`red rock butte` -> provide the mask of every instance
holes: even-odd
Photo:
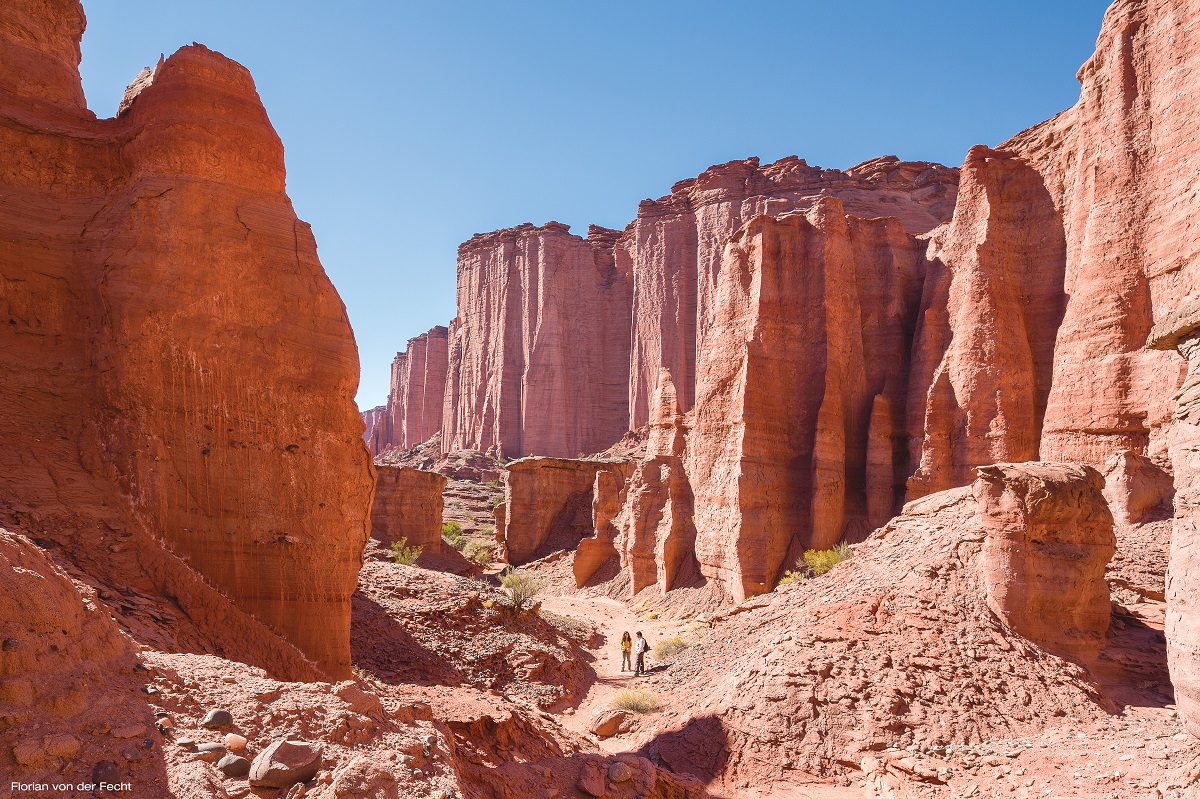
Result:
[[[6,156],[0,207],[0,370],[6,386],[0,404],[0,519],[59,542],[67,557],[102,581],[117,581],[117,568],[91,550],[109,546],[136,551],[134,573],[180,601],[215,651],[241,652],[244,660],[304,675],[316,667],[337,677],[349,673],[350,600],[368,531],[373,476],[353,400],[358,378],[357,351],[343,304],[321,268],[310,228],[297,218],[285,193],[284,151],[245,68],[202,45],[187,46],[138,78],[116,118],[98,120],[85,106],[78,68],[85,16],[76,0],[15,0],[0,7],[0,136]],[[261,636],[235,629],[239,609],[260,622]]]

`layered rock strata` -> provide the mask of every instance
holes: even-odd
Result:
[[[385,548],[403,539],[408,547],[420,546],[428,551],[437,552],[442,550],[441,530],[442,526],[443,494],[448,481],[446,477],[440,474],[405,467],[375,465],[376,483],[371,515],[372,534]]]
[[[737,600],[769,589],[780,572],[806,548],[827,549],[849,532],[869,530],[868,496],[874,498],[876,515],[890,514],[902,494],[904,453],[895,413],[906,390],[909,350],[925,267],[921,243],[895,219],[864,220],[845,215],[841,201],[826,197],[806,214],[754,218],[727,245],[716,298],[717,316],[699,367],[695,416],[689,443],[688,469],[695,495],[696,557],[705,576],[722,580]]]
[[[865,218],[896,217],[901,228],[912,234],[924,233],[950,218],[957,193],[958,170],[935,164],[901,161],[893,156],[877,158],[844,171],[815,167],[794,156],[762,166],[756,157],[714,166],[695,178],[675,183],[669,196],[640,202],[636,220],[625,230],[617,247],[617,262],[628,263],[633,277],[632,348],[629,382],[629,429],[636,429],[648,422],[651,399],[659,368],[669,368],[677,383],[681,408],[686,412],[695,404],[698,362],[717,317],[719,276],[725,243],[744,223],[759,215],[775,216],[810,209],[823,197],[837,197],[848,214]]]
[[[980,468],[972,489],[977,508],[977,519],[986,536],[980,562],[988,606],[1004,622],[1025,637],[1047,649],[1086,662],[1094,660],[1103,645],[1111,613],[1105,569],[1117,549],[1112,520],[1102,493],[1103,477],[1092,468],[1080,465],[1036,463],[1000,464]]]
[[[1026,615],[993,612],[994,546],[1017,536],[1033,540],[1048,532],[1047,550],[1033,553],[1015,578],[1075,571],[1068,552],[1087,551],[1084,562],[1103,571],[1103,552],[1112,548],[1112,528],[1086,518],[1083,510],[1102,503],[1097,473],[1075,465],[1010,464],[970,486],[934,494],[905,505],[904,512],[854,548],[854,556],[822,576],[787,585],[711,618],[712,630],[673,662],[655,688],[666,700],[655,734],[644,750],[662,763],[731,793],[746,785],[761,786],[805,774],[837,774],[872,752],[922,742],[953,745],[1035,734],[1063,714],[1079,720],[1108,718],[1113,709],[1081,667],[1025,633],[1054,634]],[[1056,618],[1108,618],[1109,604],[1106,592],[1077,589],[1093,583],[1070,581],[1064,607],[1057,608],[1059,585],[1033,578],[1022,585],[1024,609],[1045,608]],[[1023,510],[1034,512],[1031,525],[1020,519]],[[1055,546],[1071,542],[1060,555]]]
[[[443,450],[471,449],[511,458],[530,454],[564,457],[600,451],[621,437],[627,426],[628,337],[631,293],[630,275],[613,259],[614,231],[592,226],[586,240],[570,234],[567,226],[553,222],[538,228],[528,225],[473,237],[458,249],[458,314],[450,329],[450,362],[442,436]]]
[[[0,94],[0,144],[12,157],[0,178],[0,314],[0,371],[7,388],[0,400],[0,515],[50,535],[88,526],[151,533],[225,596],[297,645],[329,673],[348,673],[350,600],[367,533],[372,478],[360,420],[353,405],[359,363],[345,308],[320,266],[310,228],[297,219],[284,190],[283,150],[245,68],[199,45],[185,47],[161,64],[117,119],[98,121],[85,107],[77,69],[84,16],[76,1],[16,2],[0,8],[0,66],[7,86]]]
[[[524,458],[508,463],[505,481],[503,532],[497,517],[497,535],[503,535],[509,563],[521,564],[554,549],[573,549],[580,541],[593,533],[593,489],[599,473],[612,472],[620,482],[626,478],[621,473],[624,464],[612,461],[547,458]]]

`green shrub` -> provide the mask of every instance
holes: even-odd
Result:
[[[687,649],[689,645],[681,636],[676,635],[671,637],[660,640],[654,645],[653,652],[656,659],[664,660]]]
[[[402,565],[413,565],[423,552],[423,547],[419,546],[413,547],[407,547],[407,537],[403,537],[391,544],[391,556],[395,563]]]
[[[491,488],[498,489],[502,486],[499,480],[486,481],[485,485]]]
[[[442,526],[442,537],[445,542],[455,549],[460,551],[464,548],[466,541],[460,524],[456,522],[445,522]]]
[[[638,713],[647,713],[655,711],[662,707],[661,699],[653,692],[643,689],[621,689],[613,696],[612,703],[614,707]]]
[[[541,580],[533,574],[510,567],[499,575],[500,583],[509,596],[509,605],[518,613],[523,612],[533,604],[533,599],[542,587]]]
[[[492,498],[491,503],[491,507],[494,509],[500,505],[504,503],[504,495],[501,494]]]
[[[486,541],[472,540],[467,543],[463,549],[463,554],[470,560],[481,566],[487,566],[492,562],[493,550],[492,545]]]

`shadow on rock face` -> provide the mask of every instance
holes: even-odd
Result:
[[[661,733],[643,747],[640,753],[657,764],[665,767],[676,773],[694,777],[706,783],[711,782],[724,772],[730,755],[729,741],[722,722],[714,716],[703,716],[690,719],[682,728]]]

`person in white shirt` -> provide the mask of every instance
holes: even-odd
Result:
[[[636,634],[636,639],[634,643],[634,651],[636,658],[635,676],[644,676],[645,672],[645,664],[644,662],[645,654],[648,649],[648,642],[643,636],[642,632],[638,631]]]

